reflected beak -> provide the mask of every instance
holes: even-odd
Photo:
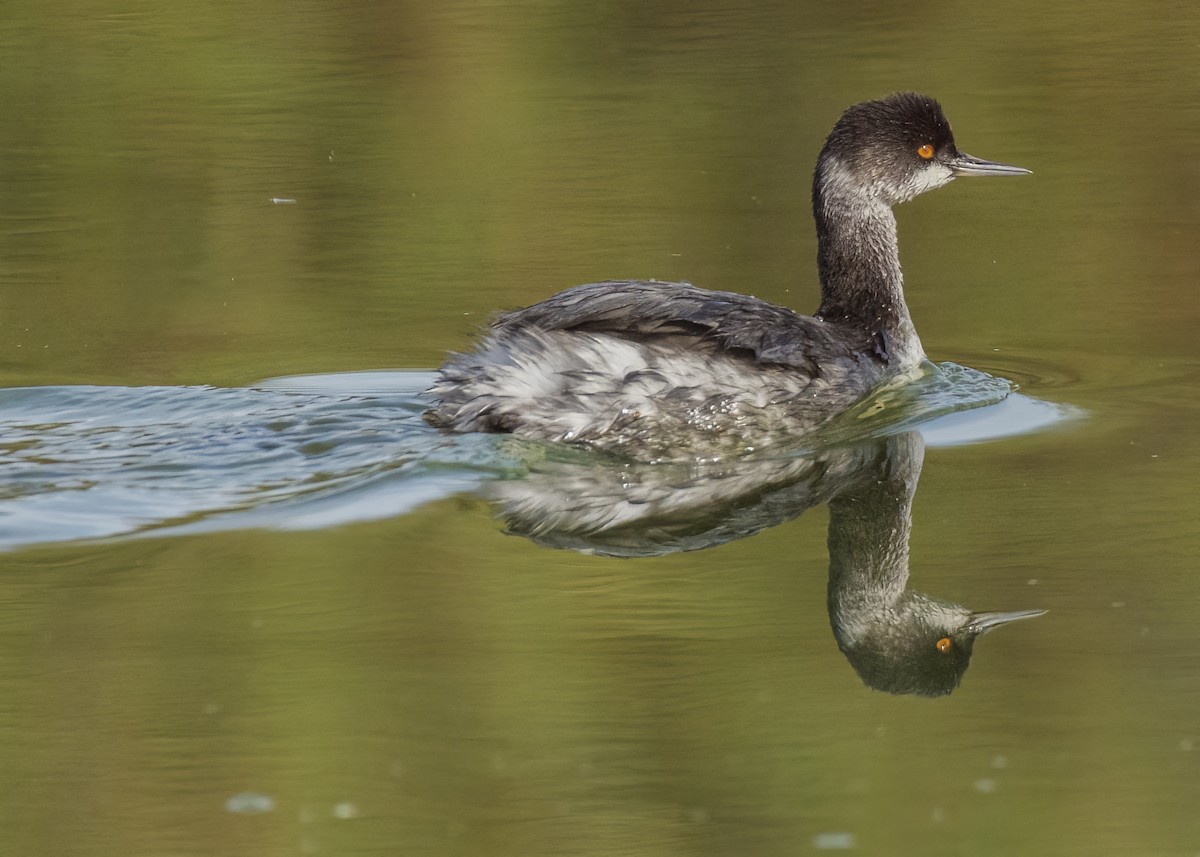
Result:
[[[955,177],[1022,175],[1032,173],[1028,169],[981,159],[959,151],[956,156],[948,163]]]
[[[1024,611],[1004,612],[986,612],[973,614],[968,629],[977,634],[983,634],[1003,625],[1019,620],[1040,616],[1048,612],[1044,610],[1028,610]]]

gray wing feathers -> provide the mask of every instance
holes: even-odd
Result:
[[[787,366],[812,375],[817,369],[811,351],[830,356],[859,349],[848,349],[844,331],[836,338],[827,324],[746,295],[701,289],[686,283],[647,281],[608,281],[573,287],[530,307],[501,314],[492,325],[497,334],[529,325],[544,330],[580,329],[629,335],[686,334],[713,340],[727,349],[749,351],[756,362]]]

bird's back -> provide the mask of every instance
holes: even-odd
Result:
[[[510,432],[527,438],[569,442],[650,457],[708,450],[735,451],[774,445],[808,432],[865,394],[888,374],[886,345],[860,329],[826,323],[746,295],[700,289],[689,284],[648,281],[609,281],[574,287],[527,308],[499,315],[476,350],[449,358],[431,392],[438,400],[427,415],[431,423],[457,431]]]

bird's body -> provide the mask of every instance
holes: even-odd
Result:
[[[566,442],[648,458],[760,449],[801,438],[885,382],[917,374],[925,357],[904,300],[892,206],[962,175],[1016,174],[1027,171],[976,159],[957,151],[941,108],[932,99],[909,93],[850,107],[838,122],[818,158],[813,190],[822,299],[817,315],[807,317],[748,295],[704,290],[686,283],[631,280],[601,282],[568,289],[537,304],[498,316],[476,350],[449,358],[431,392],[438,400],[426,415],[433,424],[455,431],[507,432],[533,439]]]
[[[852,326],[826,323],[744,295],[703,290],[684,283],[621,281],[580,285],[526,309],[500,316],[478,350],[450,358],[433,392],[441,397],[440,416],[453,403],[452,429],[463,431],[509,431],[526,437],[662,455],[679,448],[746,450],[767,444],[776,438],[803,435],[865,394],[888,375],[880,344]]]

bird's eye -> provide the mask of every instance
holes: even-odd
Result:
[[[935,151],[933,145],[926,143],[917,148],[917,153],[922,159],[927,160],[931,159],[934,155]]]
[[[948,637],[943,637],[936,642],[936,648],[939,652],[944,654],[950,651],[952,647],[952,640]]]

